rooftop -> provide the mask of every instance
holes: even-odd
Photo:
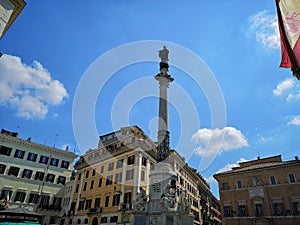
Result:
[[[296,155],[294,160],[282,161],[281,156],[282,155],[276,155],[278,156],[273,156],[265,158],[262,158],[262,160],[259,156],[256,160],[247,161],[242,163],[239,163],[239,167],[234,167],[229,171],[222,172],[214,175],[217,175],[215,176],[221,175],[232,174],[247,171],[261,169],[273,168],[278,167],[292,165],[300,162],[298,156],[297,157]]]
[[[38,149],[49,151],[59,154],[62,154],[68,157],[75,159],[78,155],[72,152],[69,152],[67,147],[66,150],[64,150],[53,147],[52,147],[34,142],[31,141],[31,137],[26,140],[19,138],[19,134],[17,132],[13,132],[3,129],[2,128],[0,135],[0,137],[1,141],[17,143],[30,147],[32,147]]]

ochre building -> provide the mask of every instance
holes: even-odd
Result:
[[[222,210],[224,224],[229,225],[252,225],[256,224],[262,225],[266,224],[279,225],[300,225],[300,162],[297,156],[292,160],[282,162],[281,155],[265,158],[258,158],[255,160],[240,163],[239,167],[232,168],[230,171],[216,174],[214,176],[219,185],[220,203]]]

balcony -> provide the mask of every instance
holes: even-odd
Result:
[[[90,208],[87,210],[87,214],[95,214],[102,213],[102,208],[98,207],[94,208]]]
[[[121,203],[119,206],[119,210],[122,211],[132,210],[133,208],[133,204],[129,203]]]

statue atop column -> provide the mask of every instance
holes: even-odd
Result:
[[[164,45],[162,50],[159,50],[159,57],[161,60],[161,62],[166,63],[168,63],[169,59],[168,57],[169,51],[166,46],[165,47]]]

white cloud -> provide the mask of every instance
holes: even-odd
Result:
[[[292,89],[293,88],[295,83],[294,84],[294,79],[290,78],[287,79],[279,83],[273,91],[273,92],[275,96],[279,96]]]
[[[249,161],[250,160],[243,159],[245,158],[241,158],[235,163],[233,163],[227,164],[223,167],[219,169],[216,173],[216,174],[229,171],[233,168],[235,167],[239,167],[239,163],[241,163]],[[206,177],[206,181],[209,183],[218,182],[213,178],[215,177],[211,176],[207,178]]]
[[[192,140],[197,142],[196,153],[202,156],[210,156],[220,154],[224,151],[228,151],[248,146],[247,140],[240,130],[232,127],[226,127],[222,129],[213,129],[213,130],[205,128],[204,129],[200,129],[192,136]]]
[[[289,101],[296,100],[300,100],[300,91],[296,92],[298,93],[290,93],[287,98],[286,100]]]
[[[249,17],[248,20],[249,24],[249,28],[248,28],[251,34],[255,33],[255,37],[257,41],[257,42],[261,43],[264,47],[271,49],[276,49],[280,48],[280,39],[278,27],[277,16],[266,11],[263,11]]]
[[[50,73],[43,67],[41,63],[34,61],[31,67],[23,63],[20,57],[8,55],[3,55],[0,60],[0,104],[5,105],[14,109],[17,111],[17,116],[27,118],[42,118],[46,116],[49,110],[49,106],[61,104],[64,98],[68,96],[67,92],[62,83],[57,80],[53,80]]]
[[[300,115],[296,115],[298,116],[295,116],[286,124],[291,125],[300,126]]]

